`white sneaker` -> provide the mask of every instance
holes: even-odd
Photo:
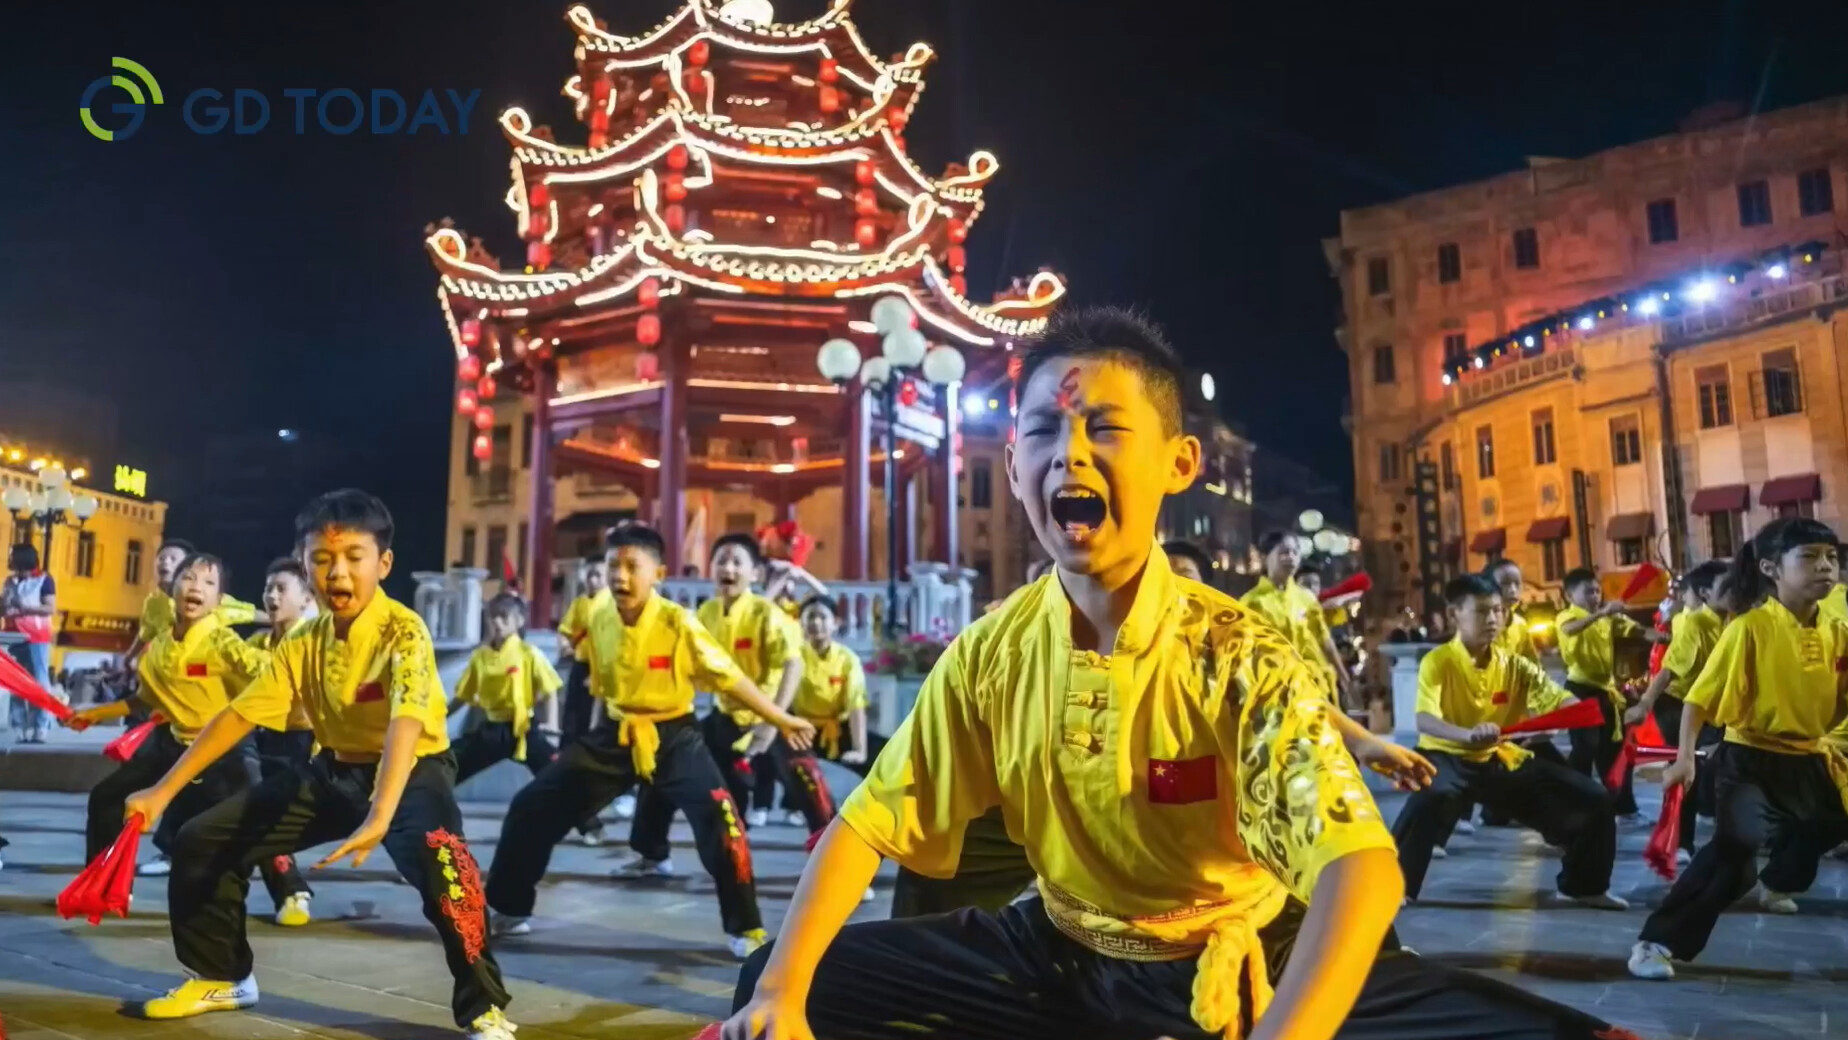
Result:
[[[748,827],[761,827],[767,825],[768,821],[768,811],[764,809],[757,809],[755,808],[748,811],[746,815],[746,822]]]
[[[603,845],[603,835],[600,829],[593,831],[582,833],[579,839],[582,846],[594,848]]]
[[[739,960],[747,959],[767,942],[766,933],[761,929],[756,929],[741,935],[732,935],[727,937],[727,946],[732,955]]]
[[[518,1027],[508,1020],[499,1008],[492,1008],[473,1021],[465,1032],[466,1040],[513,1040],[514,1034]]]
[[[874,901],[876,897],[876,893],[874,888],[868,887],[865,891],[862,896],[861,902],[865,903],[869,903]]]
[[[490,936],[497,938],[530,935],[532,930],[528,917],[505,915],[496,912],[490,912]]]
[[[136,871],[136,875],[144,877],[155,877],[168,876],[171,871],[171,863],[167,856],[162,855],[146,863],[140,865]]]
[[[631,794],[626,794],[617,798],[613,807],[616,816],[622,820],[632,820],[636,810],[636,797]]]
[[[1691,852],[1686,849],[1677,849],[1675,860],[1677,867],[1685,867],[1689,865],[1693,857]]]
[[[784,823],[789,826],[802,827],[807,827],[807,820],[803,813],[794,810],[790,810],[785,814]]]
[[[1447,859],[1449,854],[1444,846],[1436,846],[1432,848],[1431,858],[1435,860]]]
[[[1793,915],[1798,913],[1798,907],[1791,895],[1777,892],[1765,888],[1761,885],[1758,892],[1758,901],[1760,908],[1766,912],[1781,915]]]
[[[1553,897],[1555,904],[1570,905],[1591,909],[1620,911],[1629,909],[1628,901],[1607,892],[1586,896],[1571,896],[1556,891]]]
[[[275,924],[281,927],[299,927],[307,925],[311,920],[311,895],[305,892],[297,892],[285,898],[284,903],[277,909],[274,919]]]
[[[620,879],[671,878],[676,876],[676,869],[671,859],[655,861],[638,856],[611,870],[610,877]]]
[[[1466,820],[1460,820],[1455,828],[1455,833],[1465,835],[1472,835],[1477,833],[1477,827],[1472,821]]]
[[[1628,963],[1628,971],[1636,978],[1650,980],[1670,980],[1676,976],[1672,963],[1670,953],[1665,947],[1651,942],[1639,941],[1634,944]]]

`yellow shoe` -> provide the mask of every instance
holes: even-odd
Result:
[[[142,1007],[143,1018],[159,1020],[186,1018],[213,1012],[236,1010],[253,1006],[258,1002],[259,992],[253,975],[239,982],[227,982],[196,979],[188,980],[165,995],[148,1001]]]
[[[310,904],[311,896],[306,892],[291,894],[276,912],[274,920],[276,925],[283,927],[301,927],[311,922]]]
[[[747,959],[767,942],[767,935],[764,929],[752,929],[741,935],[729,936],[727,945],[733,956],[740,960]]]

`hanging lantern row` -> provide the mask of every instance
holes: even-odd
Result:
[[[601,149],[607,145],[609,124],[609,100],[613,87],[609,76],[605,74],[599,76],[592,82],[589,105],[589,132],[588,147],[593,150]]]
[[[1657,281],[1626,294],[1593,299],[1515,329],[1506,336],[1474,347],[1460,356],[1446,359],[1441,378],[1444,385],[1451,385],[1470,370],[1483,370],[1507,353],[1529,358],[1544,352],[1549,341],[1556,336],[1591,333],[1603,322],[1615,320],[1652,321],[1723,303],[1728,288],[1756,275],[1777,284],[1786,281],[1798,267],[1815,264],[1828,246],[1826,242],[1815,240],[1769,250],[1752,259],[1699,270],[1683,278]]]
[[[662,320],[659,312],[661,288],[660,279],[650,276],[638,286],[636,299],[644,311],[637,318],[635,330],[636,341],[643,349],[636,357],[636,377],[645,382],[650,382],[657,378],[659,371],[659,357],[654,348],[660,343],[662,336]]]

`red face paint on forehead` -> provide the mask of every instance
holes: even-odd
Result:
[[[1068,371],[1061,381],[1056,397],[1057,406],[1062,410],[1070,409],[1073,405],[1078,387],[1080,368],[1074,365]]]

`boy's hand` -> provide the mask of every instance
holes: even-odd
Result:
[[[134,792],[124,801],[124,821],[137,814],[142,817],[142,833],[152,833],[172,799],[163,793],[158,786]]]
[[[811,747],[816,733],[816,728],[812,723],[784,712],[780,718],[771,720],[773,725],[781,732],[785,740],[793,750],[801,751]]]
[[[351,866],[356,869],[360,868],[385,837],[390,825],[389,819],[379,819],[370,814],[360,827],[349,836],[347,840],[326,857],[314,865],[312,869],[319,870],[335,864],[349,856],[353,857]]]
[[[1426,788],[1435,777],[1435,769],[1429,761],[1411,750],[1381,739],[1357,741],[1352,753],[1359,763],[1390,779],[1400,791],[1414,791]]]
[[[1498,724],[1490,723],[1484,723],[1472,728],[1469,732],[1469,738],[1467,742],[1474,747],[1489,747],[1499,742],[1501,737],[1501,730]]]
[[[90,707],[72,713],[69,717],[62,720],[61,724],[72,731],[79,732],[86,730],[99,721],[100,710],[96,707]]]
[[[816,1040],[806,1018],[804,1001],[760,992],[747,1005],[725,1022],[721,1030],[721,1040]]]
[[[865,750],[858,748],[851,748],[841,753],[840,760],[845,765],[857,765],[864,764],[867,760],[867,755]]]
[[[1640,724],[1648,713],[1640,702],[1629,707],[1625,711],[1623,719],[1626,726],[1632,726]]]
[[[1604,616],[1615,616],[1625,612],[1625,606],[1623,602],[1615,600],[1611,600],[1603,604],[1598,613]]]
[[[1665,789],[1672,786],[1688,787],[1693,783],[1695,776],[1695,763],[1690,759],[1678,758],[1665,769],[1662,775],[1662,783]]]

